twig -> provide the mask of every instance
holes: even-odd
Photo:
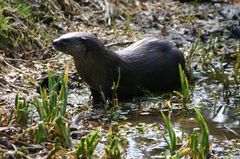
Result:
[[[23,87],[21,87],[14,85],[10,82],[6,80],[5,80],[9,85],[10,86],[13,88],[17,89],[18,90],[24,90],[22,91],[28,92],[28,90]]]
[[[11,58],[0,56],[0,59],[4,59],[10,61],[22,61],[20,62],[24,61],[22,62],[28,62],[33,60],[29,60],[19,59]]]
[[[5,64],[17,71],[27,76],[31,76],[29,74],[25,73],[19,69],[17,68],[16,68],[4,60],[2,59],[4,58],[0,58]],[[25,91],[27,91],[25,88],[13,85],[13,84],[5,79],[5,80],[9,85],[10,86],[14,88],[20,90],[18,89]]]
[[[7,151],[6,150],[5,155],[9,155],[11,159],[12,156],[12,158],[16,158],[17,155],[19,158],[28,159],[31,159],[22,152],[20,151]],[[19,157],[19,156],[20,156],[21,157]]]
[[[235,135],[238,136],[240,136],[240,134],[235,131],[229,127],[225,124],[224,123],[224,127]]]
[[[111,13],[109,3],[108,4],[107,0],[104,0],[105,6],[105,17],[104,17],[106,22],[108,26],[111,26]]]
[[[13,66],[7,62],[2,58],[0,59],[7,65],[17,71],[25,75],[30,76],[30,74],[28,74]]]

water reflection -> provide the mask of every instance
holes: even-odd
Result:
[[[122,123],[124,126],[125,122],[131,123],[131,128],[123,130],[130,133],[126,133],[125,137],[128,142],[126,158],[136,158],[140,159],[145,158],[164,158],[164,154],[169,155],[169,151],[164,140],[163,141],[162,134],[163,132],[160,127],[159,130],[156,130],[156,127],[158,127],[162,124],[164,125],[160,114],[159,113],[144,115],[138,114],[132,114],[128,116],[128,120]],[[217,115],[208,109],[202,110],[202,112],[209,128],[211,134],[210,139],[213,144],[213,149],[219,154],[221,150],[228,151],[229,146],[228,145],[232,143],[225,144],[221,143],[225,141],[230,141],[237,138],[236,132],[240,132],[239,122],[236,117],[235,110],[223,106],[218,112]],[[174,129],[178,138],[180,138],[183,136],[189,136],[193,131],[193,129],[199,127],[198,122],[195,118],[195,115],[191,113],[180,113],[177,115],[175,114],[171,120],[173,123]],[[141,134],[138,130],[140,124],[144,130]],[[238,146],[233,149],[239,150]],[[225,156],[228,154],[220,154]],[[158,123],[158,125],[154,124],[152,123]]]
[[[129,137],[126,138],[128,142],[128,144],[126,158],[135,158],[142,159],[143,157],[143,153],[141,152],[139,146],[138,148],[139,144],[140,143],[138,143],[131,138]]]

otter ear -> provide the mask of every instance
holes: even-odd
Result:
[[[79,37],[81,41],[82,40],[85,41],[86,39],[86,37]]]
[[[86,44],[87,38],[85,37],[79,37],[78,40],[79,41],[84,45],[87,45]],[[85,47],[86,47],[87,46],[85,46]]]

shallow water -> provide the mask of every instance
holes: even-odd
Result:
[[[139,114],[132,114],[127,117],[128,119],[118,125],[125,125],[118,131],[123,133],[124,138],[128,141],[127,152],[127,158],[160,158],[164,157],[164,153],[169,155],[169,151],[165,142],[162,136],[163,132],[160,125],[164,125],[162,118],[159,112],[154,114],[143,115]],[[214,152],[220,156],[226,156],[226,154],[221,154],[223,151],[226,152],[231,149],[232,152],[236,152],[236,154],[231,157],[236,158],[240,153],[240,145],[231,146],[227,146],[230,142],[232,140],[239,138],[240,126],[239,120],[239,116],[236,116],[236,113],[234,109],[231,109],[222,107],[218,113],[218,114],[213,117],[211,115],[210,110],[201,110],[204,116],[210,132],[210,140],[213,144],[213,148]],[[178,137],[181,138],[184,136],[190,136],[194,129],[199,127],[197,120],[195,118],[194,114],[187,112],[182,112],[177,115],[173,115],[172,120],[174,129]],[[228,140],[228,144],[224,143]]]

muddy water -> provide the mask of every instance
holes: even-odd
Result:
[[[157,99],[151,99],[137,103],[120,103],[120,107],[118,109],[119,113],[113,112],[112,113],[103,111],[94,115],[91,114],[91,120],[84,121],[87,123],[87,128],[103,127],[102,135],[105,136],[111,125],[116,131],[115,133],[121,136],[123,140],[127,141],[126,149],[126,158],[138,159],[151,158],[163,158],[170,155],[167,145],[162,136],[162,134],[167,135],[162,117],[159,110],[163,110],[167,114],[170,112],[166,109],[162,109],[159,104],[158,100],[160,101],[165,98],[159,98]],[[196,99],[192,98],[194,104],[195,103],[201,103],[201,106],[197,106],[201,112],[208,126],[210,132],[210,136],[209,138],[213,153],[220,157],[225,158],[229,157],[238,159],[240,155],[240,135],[239,137],[240,129],[240,115],[239,108],[235,107],[239,104],[234,105],[234,103],[222,101],[218,101],[215,110],[213,106],[213,99],[205,92],[207,100],[203,97],[200,102],[199,97],[197,95],[199,90],[194,92],[194,94]],[[195,114],[192,108],[185,110],[175,105],[171,113],[171,120],[178,139],[178,147],[181,147],[191,134],[194,128],[200,128]],[[221,93],[218,97],[222,100]],[[116,113],[118,117],[113,117]],[[101,117],[101,112],[104,117]],[[129,107],[125,107],[129,105]]]
[[[128,119],[121,124],[119,132],[121,133],[128,142],[127,151],[127,158],[162,158],[165,154],[169,155],[169,151],[163,138],[162,135],[164,132],[161,126],[164,125],[162,118],[160,113],[148,114],[146,115],[137,113],[126,116]],[[233,158],[237,158],[240,154],[240,147],[239,143],[234,144],[236,138],[239,138],[240,127],[239,118],[236,114],[236,110],[232,109],[233,108],[221,107],[216,115],[211,115],[214,113],[208,109],[202,110],[206,122],[209,128],[210,134],[210,142],[212,143],[214,152],[219,156],[226,157],[229,155],[225,152],[229,151]],[[198,128],[199,126],[194,114],[190,111],[191,112],[182,112],[172,116],[172,120],[174,129],[179,139],[186,138],[192,134],[194,128]]]
[[[210,131],[210,134],[215,138],[221,140],[226,138],[230,140],[235,138],[239,136],[236,132],[240,133],[240,125],[239,116],[236,116],[236,113],[234,109],[231,109],[222,107],[218,114],[214,116],[211,115],[212,113],[209,114],[209,110],[205,110],[201,111],[203,115],[204,116]],[[180,131],[185,131],[183,132],[190,134],[193,130],[193,128],[197,128],[199,126],[197,121],[196,121],[194,113],[185,112],[178,114],[176,117],[174,114],[172,120],[174,128]],[[136,114],[129,116],[127,121],[133,124],[145,123],[146,124],[155,123],[159,123],[163,124],[162,118],[160,113],[158,114],[152,114],[146,115]]]
[[[212,149],[214,153],[220,157],[227,158],[225,157],[240,158],[240,123],[239,98],[240,90],[235,86],[231,89],[232,93],[222,91],[222,89],[217,89],[222,87],[213,83],[207,83],[203,82],[200,87],[196,86],[191,99],[192,101],[190,105],[198,107],[204,117],[210,132],[210,143],[212,143]],[[127,158],[162,158],[165,154],[169,155],[169,151],[161,134],[164,133],[162,126],[164,124],[159,111],[160,109],[156,103],[147,101],[144,105],[140,104],[144,111],[140,111],[127,115],[127,120],[120,124],[124,125],[121,131],[129,142],[127,152]],[[190,136],[194,128],[199,128],[198,122],[192,109],[191,108],[187,110],[181,109],[173,109],[171,115],[171,119],[175,131],[180,141],[185,140]],[[215,95],[215,100],[214,102],[213,91]],[[153,107],[156,111],[151,111]],[[177,103],[174,107],[178,108]]]

